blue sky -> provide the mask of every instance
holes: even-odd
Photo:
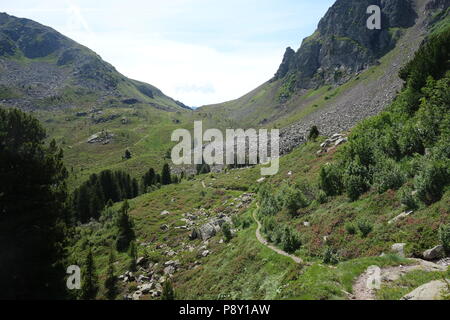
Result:
[[[0,10],[16,16],[30,18],[53,28],[95,51],[126,76],[155,85],[170,96],[192,106],[198,106],[231,100],[239,97],[271,78],[280,64],[285,49],[288,45],[297,50],[303,39],[314,31],[319,20],[335,0],[221,0],[167,0],[163,1],[143,0],[110,1],[40,0],[17,0],[1,4]]]

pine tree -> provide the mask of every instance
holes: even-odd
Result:
[[[117,293],[117,278],[115,274],[114,261],[115,263],[114,251],[113,246],[111,246],[109,255],[108,264],[107,277],[105,281],[106,294],[107,298],[111,300],[116,298]]]
[[[315,126],[312,126],[309,132],[308,139],[309,140],[314,141],[319,137],[320,133],[317,127],[317,126],[313,125]]]
[[[168,185],[172,183],[171,178],[170,168],[168,164],[166,162],[163,167],[161,177],[161,181],[162,185]]]
[[[46,132],[36,118],[17,109],[9,109],[0,108],[0,256],[0,279],[1,287],[0,298],[5,299],[63,299],[66,292],[65,284],[62,280],[65,276],[64,258],[65,258],[64,248],[68,229],[66,223],[70,222],[67,201],[66,179],[68,174],[63,163],[63,154],[54,141],[46,144]]]
[[[129,254],[131,259],[130,262],[130,270],[134,272],[135,271],[137,270],[137,250],[135,241],[132,241],[130,245],[130,250]]]
[[[161,300],[175,300],[175,294],[172,283],[169,279],[164,282],[162,293],[161,296]]]
[[[119,215],[118,224],[119,231],[116,245],[118,250],[123,252],[127,250],[129,246],[131,241],[135,239],[135,234],[133,229],[133,225],[131,219],[128,214],[129,209],[129,205],[127,200],[125,200],[122,205]]]
[[[98,290],[98,279],[96,273],[95,265],[92,253],[91,247],[89,247],[88,253],[85,260],[84,265],[84,269],[82,275],[82,279],[81,298],[84,300],[92,300],[96,298]]]

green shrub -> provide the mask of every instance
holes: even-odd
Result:
[[[346,230],[348,234],[353,235],[357,233],[357,228],[354,223],[353,223],[350,222],[345,224],[345,230]]]
[[[413,189],[409,186],[405,186],[399,190],[398,196],[401,203],[405,206],[407,210],[415,210],[418,208],[418,204],[416,200],[416,198],[413,194]]]
[[[356,200],[369,189],[369,185],[367,177],[368,177],[368,172],[366,167],[362,165],[358,156],[350,163],[347,168],[344,177],[344,183],[346,192],[351,201],[355,201]]]
[[[374,173],[373,178],[373,183],[379,193],[381,194],[385,192],[390,189],[395,190],[399,188],[404,184],[405,180],[405,176],[400,167],[395,161],[391,159],[386,159],[383,164],[378,165],[378,171]]]
[[[448,183],[450,177],[448,165],[448,162],[440,161],[433,161],[425,164],[424,168],[422,170],[416,178],[414,182],[417,193],[418,198],[426,204],[429,205],[441,199],[445,187]]]
[[[318,126],[312,126],[309,132],[308,136],[308,140],[310,140],[314,141],[319,137],[320,133],[317,127]]]
[[[222,227],[222,234],[223,232],[225,242],[230,242],[233,236],[231,230],[231,226],[227,223],[225,223]]]
[[[309,204],[309,202],[304,195],[299,189],[290,187],[285,190],[284,189],[284,194],[283,198],[284,208],[288,209],[288,214],[295,215],[299,209],[307,207]]]
[[[316,201],[321,204],[323,204],[327,202],[328,200],[327,194],[322,190],[318,190],[317,194],[316,195]]]
[[[336,253],[331,247],[326,247],[323,256],[323,262],[326,264],[330,264],[334,265],[338,263],[339,261],[338,255]]]
[[[299,249],[301,245],[301,241],[298,232],[292,228],[287,226],[286,225],[283,229],[282,227],[281,245],[284,251],[289,252],[287,253],[292,253]]]
[[[441,243],[442,244],[447,255],[450,254],[450,224],[445,224],[447,225],[441,225],[439,229],[439,236]]]
[[[273,194],[269,194],[262,199],[260,207],[260,213],[263,215],[274,215],[278,213],[281,209],[280,207],[277,199]]]
[[[333,196],[341,194],[344,188],[342,179],[343,173],[339,166],[332,164],[327,164],[321,168],[320,172],[319,183],[320,188],[325,192],[327,196]]]
[[[373,230],[373,226],[369,221],[365,219],[362,219],[357,222],[358,228],[361,234],[364,238],[368,236],[372,231]]]

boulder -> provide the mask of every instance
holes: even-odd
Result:
[[[405,256],[404,249],[406,245],[406,243],[396,243],[391,246],[391,251],[399,256],[404,258]]]
[[[201,239],[204,241],[209,239],[215,235],[216,233],[216,229],[214,225],[210,223],[207,223],[200,227],[200,228],[198,231]]]
[[[165,216],[170,214],[170,212],[166,210],[162,211],[160,214],[161,216]]]
[[[154,285],[153,283],[146,283],[138,287],[142,293],[143,294],[147,294],[153,289]]]
[[[417,288],[408,294],[401,298],[401,300],[442,300],[444,295],[450,295],[450,279],[445,280],[447,281],[442,280],[438,280],[432,281]]]
[[[164,275],[171,275],[175,273],[175,271],[176,271],[174,266],[170,265],[171,266],[167,266],[164,270]]]
[[[164,224],[160,226],[160,229],[163,231],[167,231],[169,229],[168,225]]]
[[[427,260],[436,260],[444,257],[445,253],[444,248],[442,245],[438,245],[428,250],[424,251],[423,256],[424,259]]]
[[[201,254],[202,257],[207,257],[210,253],[210,251],[208,250],[204,250]]]

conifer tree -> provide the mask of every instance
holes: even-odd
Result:
[[[161,179],[161,184],[164,185],[168,185],[172,183],[171,178],[170,168],[168,164],[166,163],[165,163],[162,170]]]
[[[105,281],[106,294],[107,298],[111,300],[115,298],[117,294],[117,278],[115,274],[115,270],[114,265],[115,259],[113,246],[111,246],[109,255],[108,264],[107,277]]]
[[[84,269],[82,273],[82,277],[81,298],[84,300],[92,300],[96,298],[98,290],[98,279],[96,274],[96,270],[91,248],[90,246],[84,263]]]

